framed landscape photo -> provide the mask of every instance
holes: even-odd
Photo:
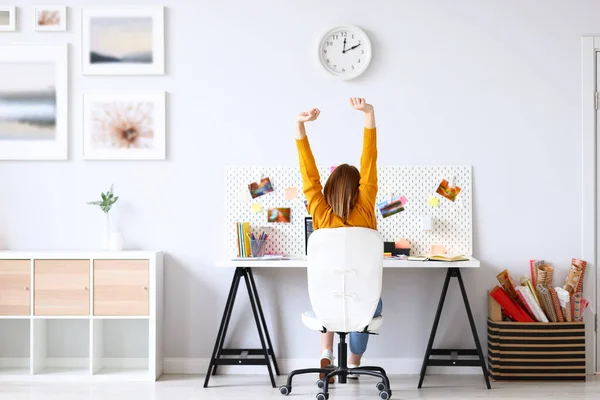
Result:
[[[39,31],[67,31],[67,6],[37,6],[35,9],[35,13],[34,30]]]
[[[159,5],[149,7],[130,7],[122,8],[116,7],[86,8],[82,9],[82,73],[86,75],[164,75],[164,8]]]
[[[6,6],[0,5],[0,32],[5,31],[16,31],[16,8],[13,6]]]
[[[68,151],[68,46],[64,45],[12,45],[0,46],[0,160],[66,160]]]
[[[84,159],[95,160],[161,160],[166,158],[166,135],[165,92],[151,93],[85,93],[83,97],[83,131]]]

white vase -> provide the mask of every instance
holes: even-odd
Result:
[[[103,236],[103,246],[102,248],[107,251],[110,247],[110,236],[111,232],[110,219],[109,213],[105,213],[104,223]]]
[[[112,251],[121,251],[123,248],[123,238],[121,233],[117,232],[111,232],[110,235],[109,245],[109,249]]]

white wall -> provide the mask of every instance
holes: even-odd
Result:
[[[68,162],[0,162],[0,247],[8,249],[89,249],[100,245],[101,213],[84,204],[113,183],[120,197],[119,220],[128,248],[160,249],[166,251],[166,357],[209,358],[232,273],[213,268],[221,248],[223,167],[229,164],[296,164],[292,121],[297,112],[316,105],[323,111],[320,120],[308,127],[317,161],[325,165],[359,160],[362,117],[348,108],[347,96],[364,96],[377,107],[380,164],[472,164],[474,171],[474,226],[475,253],[482,261],[482,270],[464,272],[482,342],[486,343],[486,290],[494,286],[496,273],[509,267],[516,278],[527,271],[529,258],[545,258],[564,270],[556,276],[562,280],[571,257],[580,256],[581,201],[580,80],[580,36],[600,33],[600,3],[593,1],[521,0],[487,1],[340,1],[242,1],[129,0],[129,4],[166,4],[167,74],[163,77],[83,77],[80,73],[80,7],[88,4],[123,4],[119,1],[69,1],[71,16],[68,33],[36,33],[32,31],[33,5],[42,1],[20,0],[20,33],[0,33],[0,42],[71,42],[70,158]],[[164,162],[85,162],[81,160],[81,91],[110,88],[117,90],[155,89],[168,91],[168,160]],[[419,359],[423,354],[443,279],[442,271],[386,271],[383,296],[386,321],[380,336],[372,339],[368,357]],[[309,308],[303,271],[259,271],[256,275],[278,355],[283,358],[318,357],[319,334],[307,332],[300,322],[300,312]],[[364,76],[353,82],[341,83],[322,72],[315,55],[318,36],[335,24],[356,23],[369,33],[375,50],[371,67]],[[436,342],[444,346],[470,346],[472,342],[456,286],[452,288]],[[258,345],[246,298],[240,297],[230,331],[232,344]]]

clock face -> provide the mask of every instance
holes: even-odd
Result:
[[[365,71],[370,62],[371,56],[371,45],[369,40],[365,33],[360,29],[356,27],[347,26],[332,29],[323,36],[319,45],[319,58],[322,65],[328,72],[343,79],[351,79],[356,77]]]

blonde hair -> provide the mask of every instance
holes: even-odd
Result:
[[[341,218],[345,222],[349,217],[351,211],[354,207],[357,201],[360,182],[360,173],[356,167],[347,164],[343,164],[336,167],[326,182],[324,189],[324,195],[327,202],[330,206],[334,214]]]

